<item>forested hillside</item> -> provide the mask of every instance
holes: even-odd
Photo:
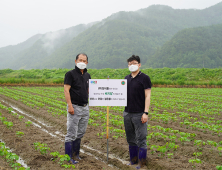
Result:
[[[2,64],[1,68],[8,68],[19,69],[23,68],[25,69],[36,68],[40,68],[44,62],[46,57],[48,56],[57,49],[61,47],[71,40],[80,33],[82,32],[93,25],[95,23],[91,23],[86,25],[82,24],[69,28],[61,30],[55,32],[51,32],[41,35],[37,35],[31,38],[25,42],[21,44],[13,46],[3,47],[5,48],[0,48],[0,52],[4,50],[4,53],[0,53],[0,57],[4,59],[6,63]],[[17,48],[17,51],[13,50]],[[22,44],[26,44],[22,46],[21,47]]]
[[[222,23],[222,17],[217,17],[222,15],[222,4],[217,4],[219,5],[203,10],[177,10],[167,6],[155,5],[149,7],[135,12],[121,12],[114,14],[106,19],[83,32],[66,45],[56,51],[48,57],[43,68],[72,68],[75,60],[75,55],[80,52],[86,52],[89,56],[89,68],[120,68],[127,67],[126,59],[133,54],[137,54],[142,58],[142,62],[146,63],[155,52],[159,48],[166,42],[170,40],[177,32],[185,28],[211,25],[212,24]]]
[[[183,30],[178,33],[168,42],[164,44],[162,48],[155,53],[147,62],[146,66],[156,68],[168,67],[173,68],[181,67],[186,68],[199,68],[203,67],[208,68],[215,68],[222,67],[222,24],[216,25],[206,27],[202,27],[187,29]]]
[[[29,48],[30,47],[39,39],[43,36],[40,34],[36,34],[38,35],[35,35],[24,42],[21,43],[17,45],[12,45],[1,48],[0,49],[0,67],[1,69],[5,68],[9,68],[10,64],[14,62],[16,59],[18,54],[22,51]]]
[[[57,32],[49,33],[45,34],[29,47],[19,52],[13,59],[9,57],[10,61],[10,65],[4,64],[0,69],[7,68],[17,69],[46,68],[73,68],[76,54],[83,52],[87,53],[89,57],[89,68],[120,68],[127,67],[126,59],[133,54],[139,55],[141,58],[143,63],[146,63],[143,68],[154,67],[162,67],[167,67],[162,60],[155,60],[154,56],[160,53],[160,50],[162,46],[173,38],[179,32],[184,29],[198,27],[204,27],[218,24],[222,24],[222,3],[220,3],[204,10],[186,9],[174,9],[170,7],[161,5],[153,5],[147,8],[132,12],[118,12],[99,22],[88,25],[81,25],[66,29],[64,34],[61,30]],[[184,63],[179,63],[175,67],[179,66],[184,67]],[[199,64],[192,67],[203,67]],[[217,67],[212,63],[209,67]],[[191,56],[194,53],[187,51]],[[214,41],[213,36],[210,40]],[[205,68],[209,66],[205,64]]]

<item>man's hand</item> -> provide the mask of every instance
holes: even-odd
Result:
[[[147,115],[144,113],[141,118],[142,123],[146,123],[148,120],[148,115]]]
[[[68,107],[68,111],[72,116],[74,113],[74,109],[72,105],[71,105],[69,106]]]

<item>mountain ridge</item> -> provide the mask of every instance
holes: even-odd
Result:
[[[143,63],[145,63],[152,58],[152,57],[159,48],[167,42],[178,32],[184,29],[196,27],[213,25],[222,23],[222,15],[222,2],[210,7],[202,10],[190,9],[186,10],[182,9],[174,9],[168,6],[162,5],[153,5],[133,12],[131,11],[127,12],[123,11],[113,14],[99,22],[94,23],[87,28],[80,31],[73,37],[67,36],[64,38],[61,37],[56,40],[55,46],[51,47],[49,41],[44,42],[44,38],[41,38],[35,42],[32,46],[20,52],[16,57],[17,59],[11,62],[10,65],[3,65],[6,67],[17,69],[28,69],[37,68],[41,69],[46,68],[73,68],[75,57],[79,52],[84,52],[88,54],[89,58],[89,68],[118,68],[127,67],[126,59],[133,54],[136,54],[140,56]],[[46,46],[47,50],[39,47]],[[47,37],[51,37],[50,32]]]

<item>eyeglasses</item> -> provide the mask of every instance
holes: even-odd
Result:
[[[128,66],[139,64],[140,63],[129,63]]]

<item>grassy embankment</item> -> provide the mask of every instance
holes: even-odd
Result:
[[[222,68],[213,69],[201,68],[203,69],[193,68],[158,68],[156,69],[142,69],[141,71],[150,76],[153,85],[187,85],[191,86],[198,85],[207,85],[222,86]],[[40,69],[24,70],[17,70],[5,69],[0,71],[0,84],[63,84],[64,75],[70,69],[46,69],[38,70]],[[124,77],[130,73],[127,69],[112,69],[106,68],[108,69],[102,69],[98,70],[94,69],[88,69],[88,71],[91,75],[92,79],[105,79],[109,76],[110,79],[124,79]]]

